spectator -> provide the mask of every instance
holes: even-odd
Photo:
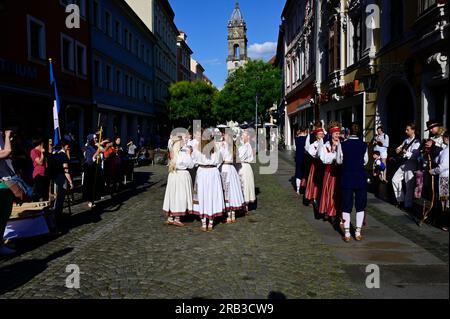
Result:
[[[69,187],[71,191],[74,187],[73,183],[72,178],[69,171],[69,158],[67,154],[70,150],[70,140],[63,139],[60,143],[59,147],[59,151],[54,155],[55,167],[55,175],[54,182],[56,186],[56,197],[54,205],[54,212],[57,224],[58,227],[60,225],[63,210],[63,206],[65,197],[68,187]]]
[[[415,182],[414,173],[418,166],[417,159],[420,153],[419,149],[420,147],[420,142],[416,137],[416,129],[415,124],[410,123],[406,127],[405,133],[408,135],[405,140],[400,146],[396,148],[396,153],[398,154],[401,164],[392,179],[392,184],[397,202],[397,207],[403,207],[408,211],[412,211]],[[403,186],[404,182],[406,187],[406,191]]]
[[[378,151],[380,154],[380,159],[383,163],[386,170],[388,153],[389,141],[389,137],[385,132],[384,128],[380,125],[377,129],[377,134],[375,137],[373,142],[374,146],[374,151]],[[385,173],[382,177],[383,177],[382,181],[387,182]]]
[[[386,167],[384,162],[382,161],[380,152],[378,151],[374,151],[373,154],[374,163],[373,164],[373,175],[374,177],[378,177],[382,182],[386,182],[385,174],[386,172]]]
[[[11,160],[8,158],[11,154],[11,131],[6,130],[5,132],[5,136],[4,140],[2,134],[0,130],[0,237],[0,255],[7,255],[14,254],[15,251],[5,246],[3,240],[3,236],[8,221],[11,214],[14,197],[13,193],[9,189],[3,181],[3,179],[8,179],[15,175]]]
[[[103,189],[103,178],[102,169],[101,156],[104,151],[103,147],[97,143],[97,138],[95,134],[90,134],[87,138],[87,145],[84,152],[85,160],[83,167],[84,174],[83,189],[83,199],[87,202],[89,207],[91,208],[95,206],[95,200],[99,199],[102,193]]]
[[[440,216],[446,218],[446,221],[440,223],[443,230],[448,231],[448,222],[449,200],[449,146],[449,133],[447,130],[443,135],[443,143],[444,149],[440,153],[436,160],[437,167],[428,171],[432,175],[439,175],[439,197],[442,207],[442,212],[446,215]]]
[[[137,146],[135,145],[134,144],[132,140],[127,144],[128,148],[128,154],[130,158],[134,159],[136,156],[136,152]]]
[[[49,180],[47,175],[46,177],[46,162],[44,142],[41,138],[33,140],[33,149],[31,150],[30,155],[33,165],[33,173],[32,175],[34,184],[33,189],[33,193],[32,200],[37,202],[43,200],[48,200],[49,186]]]

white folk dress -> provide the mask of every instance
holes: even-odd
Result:
[[[230,149],[233,145],[229,145],[225,142],[223,142],[220,147],[220,151],[222,155],[224,163],[222,165],[220,170],[221,174],[224,192],[224,196],[226,208],[227,211],[237,211],[245,208],[245,201],[242,189],[242,187],[239,175],[234,165],[233,154]]]
[[[255,187],[254,176],[252,168],[250,164],[254,159],[252,147],[249,143],[247,143],[240,146],[238,150],[239,157],[241,164],[239,171],[244,198],[246,204],[252,203],[256,201]]]
[[[187,153],[186,149],[182,149],[178,154],[175,171],[169,173],[167,183],[163,207],[163,211],[169,216],[174,217],[179,217],[193,212],[192,181],[191,176],[188,170],[194,166],[194,162],[191,156]]]
[[[193,214],[200,216],[200,218],[206,218],[211,219],[222,216],[225,209],[225,205],[223,191],[222,182],[218,166],[222,163],[221,153],[217,150],[209,156],[205,155],[198,150],[194,150],[193,157],[195,162],[198,166],[194,188],[194,207]],[[212,166],[210,167],[203,167],[205,166]]]

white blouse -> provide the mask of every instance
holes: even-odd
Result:
[[[181,170],[190,169],[194,167],[194,161],[191,155],[189,154],[187,149],[185,148],[184,148],[180,150],[177,157],[176,168]]]
[[[317,140],[311,144],[310,141],[310,134],[308,134],[305,144],[305,151],[310,154],[313,158],[319,158],[319,147],[320,149],[323,145],[323,139],[319,140]]]
[[[230,150],[230,145],[227,144],[229,143],[223,142],[222,142],[220,146],[220,151],[224,162],[228,162],[229,163],[233,162],[233,155],[231,151]],[[234,145],[231,145],[231,149],[233,146]]]
[[[209,156],[207,156],[201,152],[197,150],[194,150],[193,155],[193,157],[195,164],[200,165],[209,165],[218,166],[223,162],[221,153],[217,150]]]
[[[241,145],[238,150],[238,153],[240,161],[244,163],[245,162],[249,163],[253,162],[254,159],[252,147],[251,147],[250,143],[246,143],[242,145]]]
[[[321,143],[320,146],[319,151],[318,149],[319,156],[321,160],[324,164],[333,164],[336,160],[336,156],[337,154],[336,149],[333,153],[332,148],[332,147],[329,141],[328,140],[325,144]]]
[[[435,160],[435,162],[439,165],[431,171],[433,175],[438,175],[442,177],[449,177],[449,149],[447,146],[445,149],[441,151],[439,155]]]

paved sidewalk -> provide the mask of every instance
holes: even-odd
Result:
[[[345,264],[344,268],[362,295],[368,298],[449,298],[448,246],[449,238],[447,233],[427,225],[420,227],[405,213],[369,194],[368,207],[367,227],[363,230],[364,240],[360,242],[353,241],[349,243],[343,242],[339,234],[329,224],[315,218],[312,208],[305,207],[294,192],[290,179],[294,171],[292,154],[288,152],[280,153],[279,170],[277,176],[280,183],[290,193],[292,198],[297,198],[299,212],[316,230],[331,249],[339,260]],[[379,265],[381,277],[381,289],[367,289],[365,285],[366,273],[366,267],[369,263]]]

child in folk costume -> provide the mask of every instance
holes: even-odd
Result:
[[[296,166],[295,172],[296,184],[296,191],[297,195],[300,195],[300,189],[306,187],[306,179],[307,175],[305,171],[305,156],[306,158],[305,151],[305,146],[308,133],[308,129],[303,125],[298,131],[295,138],[296,152],[295,158]]]
[[[324,144],[319,141],[319,156],[325,167],[324,171],[323,184],[319,208],[319,213],[326,216],[324,218],[326,221],[330,216],[333,220],[337,217],[340,218],[340,187],[338,184],[340,177],[340,167],[337,165],[336,160],[337,148],[340,143],[340,124],[336,122],[331,122],[329,132],[331,139]]]
[[[174,139],[171,148],[172,157],[169,163],[169,172],[163,207],[164,212],[169,216],[165,224],[181,227],[184,226],[180,221],[180,217],[184,216],[188,213],[192,212],[193,208],[192,193],[192,182],[190,174],[188,170],[195,165],[191,156],[191,150],[188,146],[183,147],[181,139]]]
[[[245,131],[242,136],[242,144],[238,150],[239,159],[241,163],[239,171],[239,175],[241,180],[242,187],[246,208],[247,214],[249,209],[248,205],[256,201],[255,187],[254,176],[252,168],[250,163],[252,163],[254,159],[253,150],[250,144],[250,137],[249,133]]]
[[[200,216],[202,223],[202,231],[213,230],[214,224],[214,218],[222,216],[225,208],[221,176],[218,167],[222,162],[222,157],[220,152],[216,148],[214,139],[210,139],[206,140],[202,140],[201,150],[194,150],[193,154],[194,160],[198,167],[195,184],[198,204],[194,206],[194,214]]]
[[[318,201],[320,198],[320,193],[322,186],[323,177],[324,171],[324,165],[320,159],[318,151],[321,144],[323,144],[323,139],[325,135],[325,131],[321,128],[317,128],[314,132],[316,139],[313,143],[310,143],[311,136],[309,134],[306,140],[305,147],[305,151],[309,154],[312,159],[306,186],[305,197],[307,200],[312,201],[314,209],[318,209]]]
[[[225,134],[223,143],[221,141],[220,149],[223,159],[223,163],[221,167],[221,174],[224,192],[225,203],[227,214],[227,223],[232,223],[236,222],[235,212],[245,208],[245,201],[241,186],[240,178],[234,165],[235,159],[235,146],[232,138],[229,134]]]

